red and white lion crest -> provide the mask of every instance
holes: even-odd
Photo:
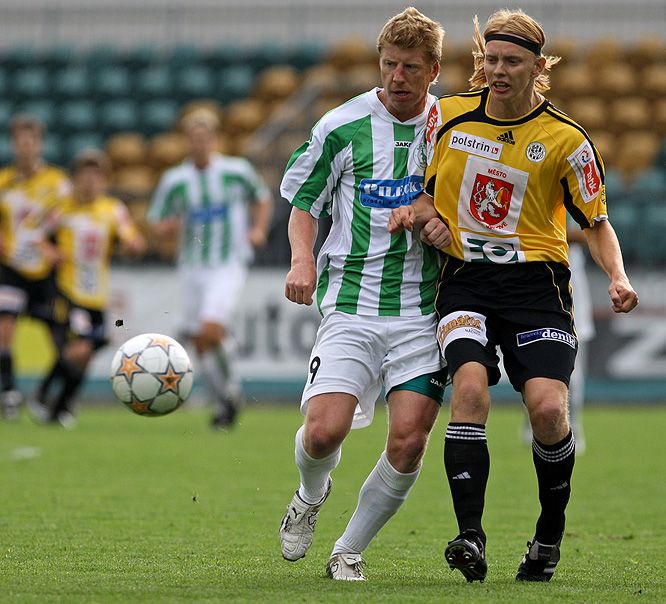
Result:
[[[472,195],[470,201],[470,212],[476,220],[490,227],[494,227],[503,221],[507,215],[509,211],[513,189],[513,184],[497,178],[481,174],[477,174],[472,190]]]

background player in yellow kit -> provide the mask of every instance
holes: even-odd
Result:
[[[54,291],[52,272],[53,259],[45,255],[38,245],[40,224],[51,207],[71,191],[67,174],[59,168],[46,164],[42,158],[44,127],[40,121],[26,114],[18,114],[11,120],[10,127],[14,163],[0,170],[0,403],[4,417],[11,419],[16,418],[23,397],[16,387],[13,366],[12,346],[17,317],[24,312],[42,320],[50,321]]]
[[[47,222],[46,231],[54,236],[59,258],[56,274],[57,291],[56,316],[59,343],[58,356],[50,372],[40,385],[34,409],[39,418],[60,423],[66,427],[73,427],[75,420],[72,411],[72,401],[84,378],[86,369],[95,351],[106,343],[104,311],[106,307],[110,257],[117,239],[127,251],[136,254],[144,252],[145,241],[132,222],[126,207],[120,200],[107,196],[104,192],[109,165],[108,158],[100,151],[90,149],[82,152],[75,159],[73,165],[73,192]],[[43,240],[41,246],[47,250],[52,245]],[[51,393],[58,381],[61,389]]]

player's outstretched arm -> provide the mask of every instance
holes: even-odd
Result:
[[[610,282],[608,290],[614,312],[619,313],[629,312],[639,304],[638,295],[631,285],[625,271],[621,251],[617,237],[612,226],[607,220],[596,222],[594,227],[585,230],[591,254],[596,264],[608,275]]]
[[[289,300],[298,304],[311,305],[316,286],[316,265],[313,250],[318,230],[318,222],[311,214],[296,207],[292,207],[288,228],[288,236],[291,248],[291,267],[287,275],[285,285],[285,295]]]

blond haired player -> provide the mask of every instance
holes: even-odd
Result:
[[[311,304],[316,287],[316,300],[323,317],[311,355],[301,409],[305,415],[304,425],[297,431],[295,455],[301,483],[287,508],[279,533],[283,557],[291,562],[305,556],[311,544],[317,516],[331,488],[331,473],[340,461],[342,443],[351,429],[369,425],[382,385],[388,401],[389,423],[386,448],[361,489],[356,510],[332,550],[326,573],[335,580],[364,580],[362,553],[379,530],[399,509],[419,475],[423,455],[442,400],[446,378],[436,344],[434,302],[438,261],[436,251],[408,232],[390,237],[385,226],[393,207],[411,204],[422,191],[425,154],[423,139],[428,109],[435,99],[428,91],[439,75],[443,33],[442,26],[411,7],[387,21],[377,41],[382,87],[370,90],[329,112],[314,126],[309,140],[292,155],[281,184],[282,195],[293,205],[288,231],[293,256],[285,287],[286,298],[300,304]],[[332,227],[315,263],[313,251],[319,217],[332,215]]]
[[[183,329],[192,340],[199,358],[201,370],[208,386],[214,411],[212,426],[225,429],[235,423],[241,394],[239,380],[234,370],[231,324],[255,249],[265,245],[269,232],[273,204],[272,197],[262,178],[246,158],[222,155],[215,150],[219,122],[215,112],[200,107],[185,116],[183,126],[188,138],[190,149],[189,158],[165,172],[154,194],[147,218],[161,234],[174,234],[180,229],[179,267],[184,294]]]
[[[585,232],[593,258],[609,277],[609,292],[614,312],[630,312],[639,301],[626,275],[618,242],[607,215],[602,160],[585,130],[543,98],[548,86],[547,70],[559,59],[541,54],[546,39],[541,25],[522,11],[505,9],[492,14],[482,35],[475,19],[475,71],[470,81],[474,91],[444,97],[434,106],[427,135],[430,162],[426,172],[426,193],[416,204],[394,210],[389,226],[391,233],[416,228],[439,214],[447,223],[453,238],[450,244],[428,237],[447,254],[439,282],[437,307],[440,318],[438,339],[453,380],[451,415],[445,438],[445,466],[460,532],[448,545],[444,555],[451,568],[459,569],[468,581],[485,580],[487,569],[485,554],[486,537],[482,524],[489,459],[485,428],[490,406],[489,386],[499,381],[497,346],[501,348],[508,377],[527,407],[534,436],[532,448],[541,508],[533,538],[515,576],[520,581],[550,581],[559,560],[576,447],[567,416],[568,383],[574,366],[577,344],[571,297],[566,234],[567,211]]]
[[[41,252],[37,243],[41,237],[40,228],[45,216],[70,190],[69,179],[63,170],[45,163],[42,157],[44,126],[38,119],[26,114],[18,114],[11,119],[10,126],[14,163],[0,170],[0,404],[4,416],[9,419],[16,418],[23,397],[16,387],[13,366],[12,346],[17,317],[25,312],[50,324],[54,291],[52,268],[53,259]]]

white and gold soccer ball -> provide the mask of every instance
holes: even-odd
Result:
[[[113,391],[117,399],[126,407],[137,414],[145,416],[162,416],[175,411],[189,396],[193,383],[193,372],[191,363],[187,353],[181,344],[169,336],[153,333],[147,333],[133,337],[120,346],[112,360],[110,377]]]

